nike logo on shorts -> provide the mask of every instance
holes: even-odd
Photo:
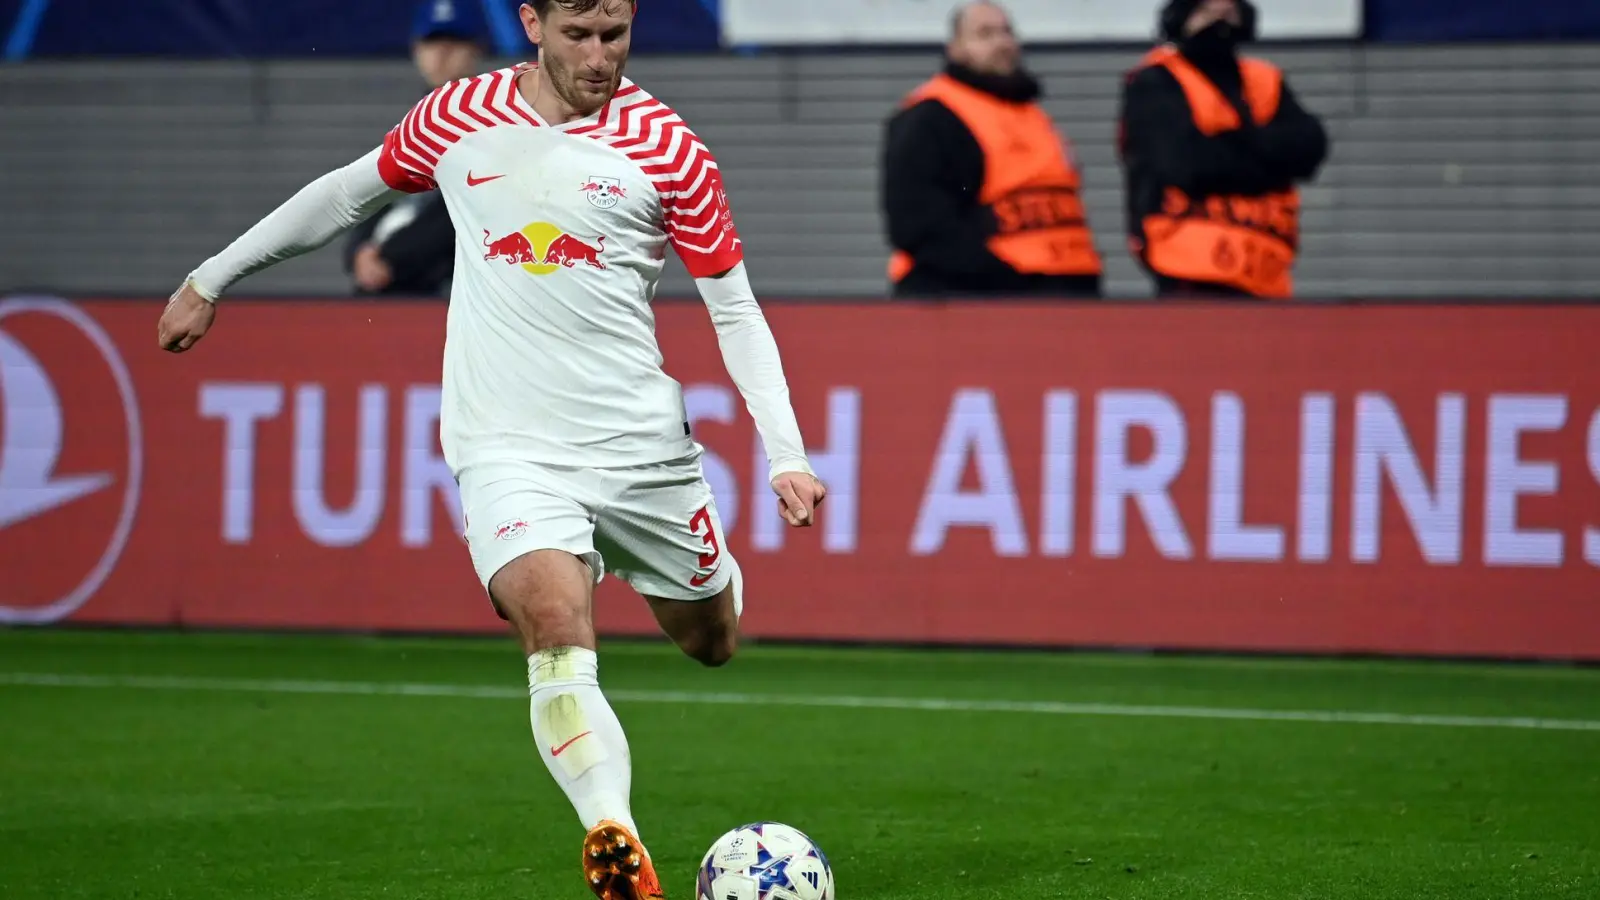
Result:
[[[694,588],[700,588],[707,584],[720,570],[720,563],[718,566],[705,575],[697,575],[690,578],[689,585]]]

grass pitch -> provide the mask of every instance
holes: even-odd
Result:
[[[1327,898],[1333,900],[1600,898],[1600,670],[1431,664],[889,651],[751,647],[726,670],[704,671],[660,644],[608,643],[601,648],[601,677],[632,740],[635,812],[673,900],[690,900],[699,856],[723,830],[750,820],[777,819],[807,830],[832,857],[843,900],[1020,900],[1027,898]],[[203,898],[207,900],[583,900],[577,819],[540,764],[529,732],[524,662],[509,641],[434,640],[0,631],[0,897],[11,900]]]

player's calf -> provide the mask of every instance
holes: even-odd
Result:
[[[516,629],[526,652],[532,730],[545,766],[571,802],[585,828],[591,829],[603,821],[618,822],[637,834],[630,808],[631,760],[625,733],[598,685],[598,662],[590,612],[594,574],[587,561],[567,552],[541,550],[522,555],[497,571],[489,583],[495,604]]]
[[[602,821],[617,821],[636,833],[630,807],[631,764],[629,747],[621,725],[598,685],[598,661],[594,650],[576,647],[559,647],[539,651],[528,657],[530,716],[534,736],[548,770],[569,799],[585,828],[593,828]]]

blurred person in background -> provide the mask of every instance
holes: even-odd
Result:
[[[1082,179],[1068,144],[1040,103],[1041,83],[1023,67],[1021,48],[1006,10],[993,2],[974,2],[959,7],[953,15],[944,71],[911,93],[888,124],[882,163],[881,199],[893,254],[888,271],[895,297],[1030,295],[1098,297],[1102,270],[1080,194]]]
[[[351,274],[356,294],[431,296],[445,294],[454,270],[455,234],[445,203],[438,192],[403,197],[358,226],[346,240],[345,269]],[[480,73],[489,36],[479,0],[425,0],[416,10],[412,34],[414,63],[430,91],[451,82]]]
[[[1280,69],[1268,62],[1238,55],[1238,46],[1256,37],[1257,11],[1247,0],[1169,0],[1161,14],[1160,25],[1165,44],[1147,55],[1125,80],[1118,148],[1125,170],[1130,242],[1134,254],[1153,276],[1159,296],[1291,297],[1292,269],[1298,252],[1300,199],[1296,185],[1312,179],[1328,156],[1328,139],[1322,123],[1298,104]]]

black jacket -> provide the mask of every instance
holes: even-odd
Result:
[[[1284,190],[1313,178],[1328,157],[1329,139],[1321,122],[1301,106],[1285,79],[1278,111],[1270,122],[1255,127],[1243,96],[1243,81],[1236,58],[1198,59],[1187,56],[1240,112],[1244,128],[1210,138],[1199,131],[1182,88],[1166,67],[1152,66],[1136,71],[1124,85],[1121,116],[1129,231],[1137,237],[1142,219],[1160,208],[1166,187],[1173,185],[1197,200],[1214,195],[1254,196]],[[1231,293],[1229,289],[1180,282],[1155,276],[1161,293]]]
[[[364,244],[376,242],[381,256],[391,269],[394,280],[378,295],[436,296],[443,294],[452,277],[455,251],[455,232],[446,204],[438,190],[405,197],[386,207],[356,227],[347,238],[344,255],[345,272],[352,272],[355,254]],[[384,238],[378,242],[381,227]],[[356,294],[368,293],[357,288]]]
[[[988,250],[987,240],[999,231],[993,212],[978,202],[985,175],[985,158],[976,138],[956,114],[936,100],[927,100],[899,112],[888,122],[881,166],[881,196],[890,246],[909,253],[915,261],[913,271],[893,289],[895,297],[1062,295],[1067,296],[1098,296],[1101,280],[1095,276],[1048,276],[1019,273]],[[984,76],[950,63],[945,74],[965,84],[1015,103],[1035,102],[1041,94],[1038,82],[1023,72],[1011,79]]]

